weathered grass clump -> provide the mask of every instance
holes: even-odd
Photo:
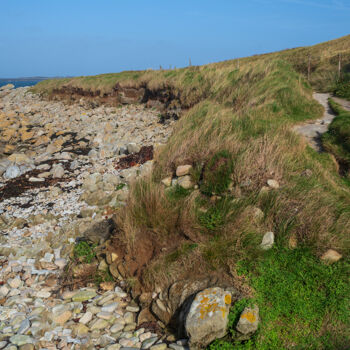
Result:
[[[201,192],[209,195],[214,194],[220,194],[225,192],[228,188],[231,182],[231,176],[233,169],[233,162],[230,154],[227,150],[222,150],[214,155],[208,162],[205,167],[203,174],[203,179],[200,188]]]

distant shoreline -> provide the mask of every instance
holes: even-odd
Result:
[[[57,76],[53,77],[33,76],[35,77],[28,77],[10,78],[1,78],[0,76],[0,81],[29,81],[38,80],[38,81],[50,79],[70,78],[72,78],[72,76],[63,77]]]

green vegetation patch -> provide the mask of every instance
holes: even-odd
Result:
[[[176,185],[169,188],[169,190],[167,192],[167,198],[172,201],[177,201],[182,199],[188,196],[191,192],[191,190],[189,189],[185,189],[182,187],[178,185]]]
[[[350,100],[350,73],[346,73],[336,84],[333,90],[333,92],[336,96]]]
[[[213,204],[207,209],[203,209],[198,211],[198,220],[201,225],[205,228],[210,231],[214,231],[220,229],[224,225],[226,218],[228,212],[230,208],[230,204],[227,199],[220,199],[217,203]]]
[[[198,244],[192,243],[184,243],[184,244],[173,252],[167,255],[165,259],[166,263],[169,264],[176,262],[179,258],[185,256],[198,247]]]
[[[230,338],[223,341],[217,341],[210,346],[210,350],[219,349],[219,343],[222,349],[287,349],[291,348],[304,349],[346,349],[350,342],[350,285],[349,280],[350,266],[349,261],[343,260],[331,265],[324,264],[307,249],[303,248],[292,250],[281,248],[274,248],[266,253],[262,259],[254,264],[241,261],[238,271],[248,277],[255,292],[255,298],[249,302],[258,303],[260,310],[261,323],[256,337],[246,343],[242,344],[238,347],[234,346],[235,327],[238,320],[237,313],[244,308],[244,304],[231,311],[229,328]]]
[[[337,115],[332,122],[329,127],[328,132],[323,135],[322,139],[324,147],[327,151],[333,154],[336,158],[339,161],[348,167],[350,167],[350,112],[345,110],[337,103],[334,100],[330,99],[329,102],[331,108]]]
[[[96,257],[96,253],[94,249],[96,248],[97,244],[92,245],[85,241],[80,241],[82,242],[77,243],[74,248],[74,257],[80,261],[80,262],[87,263],[91,263],[94,259]]]
[[[213,194],[221,194],[227,190],[231,181],[230,177],[232,173],[233,169],[233,162],[231,154],[227,150],[223,150],[218,152],[210,159],[205,167],[203,175],[203,180],[200,189],[202,193],[210,195]]]

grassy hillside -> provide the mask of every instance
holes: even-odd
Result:
[[[154,247],[154,253],[138,277],[145,288],[166,287],[176,280],[212,275],[235,286],[247,297],[259,304],[262,322],[257,335],[248,342],[236,344],[234,348],[257,349],[286,349],[291,348],[346,349],[350,346],[349,307],[350,189],[337,172],[337,167],[332,156],[315,152],[291,129],[294,124],[322,116],[322,108],[312,97],[312,87],[306,79],[308,55],[312,57],[312,72],[310,84],[320,90],[330,90],[336,80],[338,54],[342,52],[343,62],[350,62],[350,35],[328,43],[242,59],[238,63],[234,60],[198,67],[165,71],[130,72],[43,82],[34,87],[36,92],[49,92],[65,85],[107,92],[118,82],[127,86],[146,86],[154,90],[170,85],[182,106],[191,107],[180,119],[169,142],[156,155],[153,175],[132,185],[127,206],[118,212],[121,240],[125,245],[127,254],[137,257],[139,244]],[[188,164],[193,166],[192,177],[199,189],[185,190],[177,186],[166,189],[160,180],[174,174],[177,165]],[[319,258],[329,247],[336,250],[344,256],[337,264],[328,266],[322,263]],[[258,247],[266,231],[273,231],[277,241],[271,251],[263,251]],[[230,338],[212,345],[211,349],[233,349],[234,340]],[[270,178],[279,182],[279,188],[266,190],[266,183]],[[237,308],[243,305],[243,300],[232,312],[232,328]]]
[[[123,86],[139,86],[147,84],[152,89],[158,88],[169,85],[191,100],[195,100],[202,95],[206,97],[212,82],[221,79],[222,75],[248,65],[253,65],[257,62],[268,62],[281,59],[291,64],[294,69],[306,77],[308,74],[309,58],[310,56],[310,82],[315,89],[321,91],[330,91],[338,79],[338,69],[339,53],[342,57],[342,68],[345,73],[350,71],[350,36],[346,36],[341,38],[309,47],[303,47],[272,53],[216,63],[202,66],[179,69],[155,71],[151,70],[145,71],[133,71],[118,73],[105,74],[94,76],[72,78],[52,80],[46,80],[36,85],[32,91],[39,92],[49,93],[54,89],[58,89],[64,86],[75,87],[93,91],[98,91],[102,94],[112,91],[114,86],[119,83]]]

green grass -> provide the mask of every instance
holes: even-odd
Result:
[[[209,208],[204,211],[198,211],[198,220],[201,225],[205,228],[210,231],[215,231],[219,229],[224,225],[229,208],[230,204],[229,204],[227,199],[220,199],[217,203],[209,205]]]
[[[247,304],[247,300],[238,303],[230,313],[229,331],[230,337],[224,340],[214,342],[208,349],[287,349],[291,348],[306,349],[348,349],[350,342],[350,285],[349,280],[350,266],[348,261],[341,261],[332,265],[323,264],[306,248],[291,250],[277,247],[267,252],[259,261],[241,262],[239,272],[247,276],[255,292],[254,298],[248,302],[258,304],[260,309],[261,324],[256,335],[248,343],[235,344],[235,327],[239,318],[237,317]]]
[[[192,251],[198,247],[198,245],[194,243],[185,243],[173,252],[169,254],[165,257],[165,262],[168,264],[170,264],[176,261],[181,257],[186,256],[186,255],[191,253]]]
[[[345,166],[350,167],[350,112],[345,110],[337,103],[331,99],[329,101],[330,106],[337,116],[334,119],[330,125],[328,132],[324,134],[322,138],[323,144],[326,150],[334,155],[338,161],[345,165]]]
[[[171,201],[177,201],[182,199],[188,196],[191,192],[191,190],[189,189],[185,189],[182,187],[178,185],[176,185],[169,188],[169,190],[167,192],[167,198]]]

